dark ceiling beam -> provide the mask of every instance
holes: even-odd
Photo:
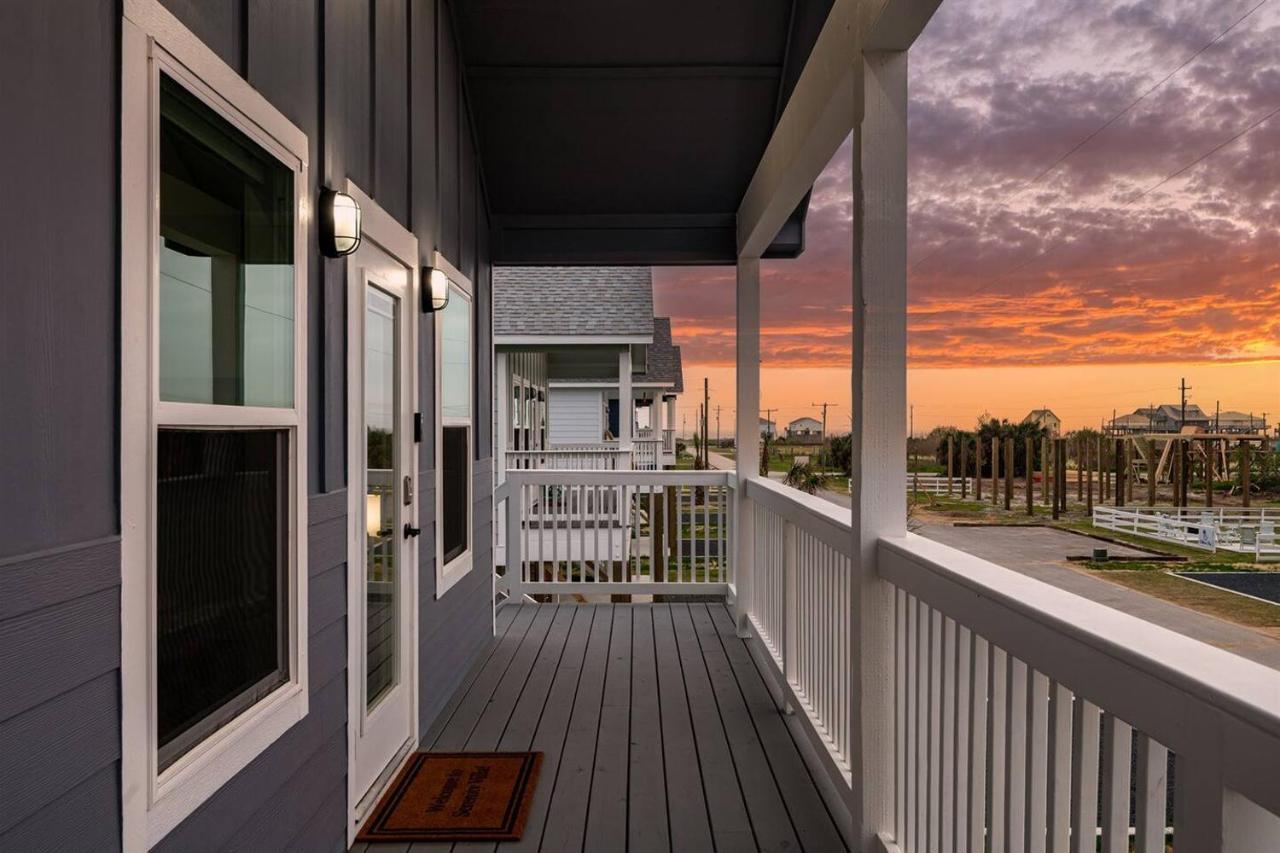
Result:
[[[753,78],[773,79],[782,77],[783,67],[778,65],[710,65],[690,64],[684,65],[493,65],[467,67],[466,72],[471,77],[483,79],[542,78],[565,79],[588,78],[691,78],[714,77]]]

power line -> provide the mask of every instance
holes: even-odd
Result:
[[[1026,182],[1001,203],[1006,205],[1016,199],[1052,172],[1060,165],[1174,77],[1269,1],[1261,0],[1240,17],[1139,96],[1082,138],[1065,153]],[[940,253],[956,241],[973,235],[967,234],[953,237],[909,266],[909,273]]]

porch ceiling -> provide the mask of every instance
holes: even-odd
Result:
[[[494,261],[503,264],[601,264],[730,263],[736,259],[735,213],[829,9],[831,0],[805,4],[791,0],[663,0],[622,6],[579,0],[548,4],[534,0],[476,0],[456,5],[466,81],[495,229]],[[806,198],[781,230],[768,255],[793,256],[801,252]]]

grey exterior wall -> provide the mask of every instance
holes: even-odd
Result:
[[[53,0],[34,4],[0,3],[0,85],[9,117],[0,150],[14,164],[6,188],[24,203],[0,206],[0,638],[0,850],[109,850],[120,848],[119,550],[119,3],[108,0]],[[434,596],[434,341],[428,317],[421,327],[421,407],[427,427],[421,453],[421,723],[427,727],[491,636],[492,505],[489,221],[448,0],[164,0],[170,10],[309,136],[314,187],[339,186],[349,177],[417,235],[424,264],[436,247],[474,281],[477,298],[475,520],[475,569],[439,602]],[[345,263],[321,259],[313,244],[309,267],[309,715],[165,838],[159,849],[338,850],[344,847],[346,728]]]

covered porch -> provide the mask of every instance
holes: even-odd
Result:
[[[472,679],[426,747],[537,742],[558,670],[540,687],[530,674],[546,646],[561,661],[575,631],[586,637],[579,681],[595,663],[588,644],[603,611],[612,631],[601,696],[608,693],[610,666],[626,667],[629,688],[616,709],[601,699],[589,785],[564,818],[555,800],[566,770],[586,766],[563,752],[577,735],[571,707],[556,756],[544,825],[520,843],[530,849],[566,830],[579,845],[595,827],[619,830],[625,804],[627,849],[675,848],[677,825],[730,849],[775,848],[761,828],[790,826],[801,849],[881,851],[1165,851],[1264,850],[1280,832],[1280,791],[1273,782],[1280,751],[1280,673],[908,532],[904,496],[907,422],[907,54],[938,0],[836,1],[813,33],[802,69],[784,73],[780,110],[757,160],[713,188],[733,198],[731,215],[674,215],[684,192],[712,186],[687,165],[622,176],[602,163],[588,169],[545,151],[565,186],[598,186],[592,205],[626,184],[629,199],[657,197],[632,180],[662,185],[671,206],[643,212],[600,209],[590,216],[554,203],[539,213],[503,213],[504,196],[497,193],[500,258],[509,263],[734,263],[736,268],[736,468],[733,472],[507,469],[494,495],[495,527],[506,540],[495,581],[502,673]],[[798,251],[808,191],[846,140],[851,154],[853,223],[848,290],[852,331],[851,511],[759,477],[761,261]],[[480,77],[481,116],[530,108],[522,94],[598,95],[602,78],[646,81],[633,106],[654,106],[688,84],[688,68],[634,66],[602,72],[550,65],[527,77],[503,63],[521,51],[498,39]],[[721,693],[712,676],[728,662],[787,820],[734,829],[711,801],[736,781],[743,799],[761,774],[741,770],[723,700],[736,707],[733,690]],[[620,772],[600,750],[618,736],[605,711],[627,719],[630,761],[662,759],[662,773],[639,785],[629,763],[625,802],[595,799],[593,784]],[[840,837],[803,837],[792,803],[801,789],[822,832],[830,821]],[[486,156],[499,174],[524,162],[524,154],[491,138]],[[697,68],[707,88],[744,74],[739,65]],[[682,697],[663,690],[663,660],[680,665]],[[517,624],[530,626],[537,650],[510,639]],[[629,354],[619,354],[619,387],[629,395]],[[652,597],[656,604],[602,604],[611,596]],[[771,756],[762,743],[764,730],[784,733]],[[774,762],[805,764],[786,781]],[[698,694],[716,701],[718,728]],[[705,715],[712,737],[704,743],[696,722]],[[542,712],[516,710],[525,696]],[[620,625],[626,651],[611,649]],[[636,676],[651,671],[658,688]]]
[[[813,775],[801,752],[808,745],[789,729],[778,699],[752,657],[749,642],[737,637],[732,614],[721,601],[663,604],[515,605],[500,609],[492,650],[468,676],[421,744],[424,749],[442,751],[542,751],[544,759],[523,839],[500,849],[541,851],[794,850],[831,851],[847,849],[819,790],[824,780]],[[357,853],[404,851],[406,846],[356,844]],[[413,853],[450,849],[449,844],[408,844]]]

